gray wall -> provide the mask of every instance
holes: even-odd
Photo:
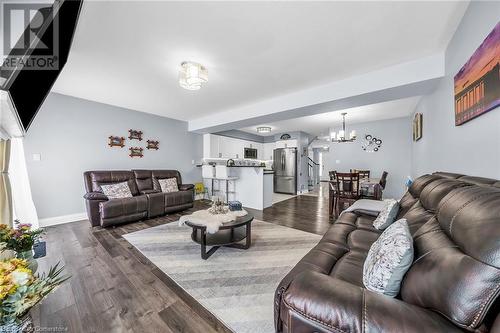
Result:
[[[332,143],[330,146],[330,151],[322,153],[324,166],[322,179],[328,178],[328,171],[335,170],[339,172],[348,172],[352,169],[370,169],[372,177],[380,177],[383,171],[388,171],[387,185],[384,194],[385,198],[394,198],[398,199],[403,195],[405,190],[404,183],[406,177],[410,175],[411,169],[411,117],[406,118],[402,118],[348,125],[348,133],[353,129],[357,131],[358,139],[352,143]],[[362,148],[366,134],[370,134],[382,140],[383,144],[379,151],[371,153],[365,152]],[[340,163],[336,163],[337,159]]]
[[[25,139],[25,150],[28,170],[34,201],[40,218],[47,218],[85,212],[83,199],[84,189],[82,173],[87,170],[95,170],[118,169],[127,170],[138,168],[179,169],[185,182],[201,181],[201,171],[192,164],[192,160],[198,161],[202,156],[202,135],[187,132],[187,122],[179,121],[95,102],[51,93],[46,100],[30,128]],[[107,146],[108,136],[113,135],[128,137],[128,129],[135,129],[144,131],[144,141],[127,140],[124,148]],[[144,158],[130,158],[128,148],[132,146],[145,147],[147,138],[160,140],[159,151],[144,150]],[[35,153],[41,153],[41,162],[32,161]]]
[[[412,145],[412,175],[416,176],[441,170],[500,179],[500,112],[498,108],[480,116],[460,126],[456,127],[454,123],[454,88],[453,77],[466,62],[498,22],[500,10],[500,1],[492,2],[472,1],[446,51],[446,76],[433,94],[424,97],[416,108],[416,112],[423,112],[423,138]]]

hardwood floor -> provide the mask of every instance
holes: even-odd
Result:
[[[207,203],[197,201],[193,209],[159,218],[108,229],[91,228],[88,221],[83,221],[48,227],[45,238],[47,242],[47,257],[39,259],[40,272],[60,261],[66,267],[66,271],[72,278],[50,295],[44,302],[33,309],[32,314],[35,325],[41,328],[49,328],[53,331],[84,332],[230,332],[227,328],[193,299],[124,239],[121,235],[150,227],[175,221],[182,215],[207,207]],[[309,196],[301,195],[276,204],[260,212],[251,210],[258,219],[322,235],[330,225],[327,208],[328,200],[321,196]]]

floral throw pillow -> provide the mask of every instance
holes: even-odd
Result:
[[[177,180],[176,178],[168,178],[166,179],[158,179],[158,181],[160,185],[161,191],[165,193],[177,192],[179,191],[178,187]]]
[[[391,199],[384,200],[386,204],[385,208],[381,211],[377,217],[373,222],[374,227],[379,230],[383,230],[393,223],[399,210],[399,204],[397,200]]]
[[[375,292],[384,294],[391,297],[395,297],[399,294],[401,282],[404,276],[412,264],[414,255],[413,240],[408,227],[406,219],[400,219],[389,226],[372,245],[365,260],[363,268],[363,283],[367,289]]]
[[[116,199],[132,197],[132,195],[129,186],[127,182],[120,182],[122,183],[118,183],[103,185],[100,186],[102,190],[104,195],[105,195],[110,199]]]

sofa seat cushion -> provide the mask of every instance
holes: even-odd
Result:
[[[333,332],[337,333],[358,332],[398,332],[411,333],[434,332],[459,333],[463,331],[435,312],[403,302],[398,299],[392,298],[360,288],[352,284],[311,271],[298,275],[283,294],[281,317],[284,325],[288,325],[289,332]]]
[[[348,282],[364,289],[363,278],[363,268],[364,262],[369,252],[359,249],[353,249],[348,252],[341,258],[340,258],[332,269],[329,275],[334,278]]]
[[[378,233],[382,232],[373,227],[373,222],[376,217],[368,215],[364,215],[353,212],[349,212],[347,213],[343,213],[335,223],[346,224],[350,225],[354,227],[354,229],[362,229]]]
[[[344,220],[336,222],[326,233],[318,246],[321,249],[325,249],[327,245],[332,249],[336,249],[335,256],[335,260],[330,261],[329,265],[324,267],[324,273],[331,276],[357,285],[363,288],[362,277],[363,265],[371,245],[377,240],[381,232],[372,227],[372,222],[375,217],[357,216],[354,221],[351,215],[344,214]],[[317,251],[309,261],[314,261],[317,256],[320,261],[321,255]]]
[[[169,207],[187,204],[192,203],[193,199],[193,191],[177,191],[179,192],[165,193],[164,192],[165,200],[165,207]]]
[[[100,209],[102,219],[110,218],[139,213],[147,212],[147,205],[148,207],[147,197],[144,195],[134,197],[118,199],[112,199],[108,201],[104,202],[100,202]]]

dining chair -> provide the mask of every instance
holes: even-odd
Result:
[[[329,203],[328,207],[329,211],[329,217],[333,217],[336,216],[336,212],[337,202],[336,198],[337,194],[337,186],[335,182],[334,181],[330,181],[329,183],[328,181],[329,187]]]
[[[370,170],[351,169],[351,173],[358,173],[360,177],[358,178],[362,179],[366,178],[370,178]]]
[[[382,200],[383,193],[383,189],[384,191],[386,185],[388,172],[384,171],[378,183],[373,185],[371,192],[369,188],[365,188],[361,190],[361,198],[367,199],[378,200]]]
[[[359,173],[336,173],[335,208],[336,216],[339,217],[341,210],[345,210],[345,205],[346,203],[350,205],[360,198],[359,189],[360,191],[359,181],[360,177]]]
[[[385,189],[387,180],[388,173],[387,171],[383,171],[382,176],[380,179],[379,183],[382,189]]]

